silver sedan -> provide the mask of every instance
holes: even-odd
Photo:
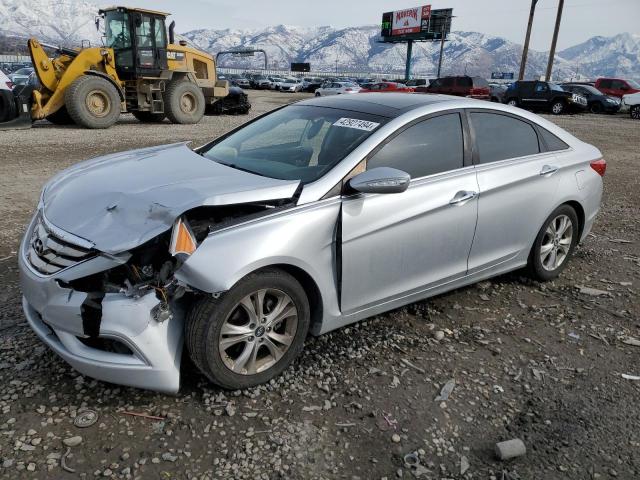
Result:
[[[33,330],[46,344],[81,373],[110,382],[170,392],[178,391],[183,344],[198,368],[215,384],[234,390],[266,382],[286,369],[301,351],[308,334],[318,335],[394,308],[523,267],[535,280],[555,279],[566,266],[577,244],[588,235],[600,206],[606,163],[598,150],[537,115],[513,107],[440,95],[373,94],[358,96],[336,96],[306,100],[269,113],[195,150],[176,144],[118,153],[81,163],[55,176],[44,188],[37,211],[27,230],[19,254],[24,312]]]

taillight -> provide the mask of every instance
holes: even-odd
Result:
[[[590,164],[591,168],[595,171],[601,176],[604,176],[606,171],[607,165],[606,160],[602,159],[601,159],[590,162]]]
[[[8,88],[11,89],[12,89],[14,85],[13,82],[9,81],[7,81],[5,82]]]

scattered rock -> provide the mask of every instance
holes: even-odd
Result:
[[[69,447],[73,447],[77,446],[81,444],[83,440],[81,436],[75,436],[64,439],[63,442],[64,445]]]
[[[526,454],[526,448],[522,440],[518,439],[513,439],[507,441],[496,443],[495,448],[496,457],[500,460],[503,461],[522,456]]]

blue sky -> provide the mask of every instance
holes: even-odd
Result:
[[[417,6],[430,3],[410,0],[324,0],[318,1],[286,0],[190,0],[133,0],[130,5],[171,12],[180,32],[201,28],[257,28],[280,24],[304,26],[330,25],[336,27],[345,27],[379,23],[382,12]],[[565,0],[565,6],[558,44],[559,49],[574,45],[596,35],[610,36],[622,32],[639,33],[640,0]],[[522,44],[531,1],[527,0],[433,0],[431,8],[454,8],[453,29],[480,32],[504,37]],[[558,0],[539,0],[532,35],[532,48],[539,50],[549,50]]]

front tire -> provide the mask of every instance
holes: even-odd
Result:
[[[517,107],[518,107],[518,103],[517,99],[513,98],[511,98],[507,100],[506,104],[510,106]]]
[[[528,267],[529,273],[535,280],[548,281],[556,278],[566,266],[579,240],[579,224],[577,215],[574,209],[568,205],[561,205],[545,221],[536,238],[529,256]]]
[[[602,104],[598,102],[594,102],[590,107],[590,112],[594,114],[601,114],[604,110],[603,106]]]
[[[315,97],[320,97],[321,95],[321,93],[319,92],[315,92]]]
[[[91,129],[103,129],[111,127],[118,120],[120,113],[120,96],[115,86],[104,78],[97,76],[85,75],[76,79],[67,89],[65,93],[65,105],[69,115],[77,125]]]
[[[630,109],[630,116],[631,118],[636,120],[640,120],[640,105],[632,105]]]
[[[194,124],[199,122],[203,117],[205,110],[205,98],[201,88],[194,83],[186,80],[171,82],[164,93],[165,112],[168,119],[175,124]]]
[[[252,387],[267,382],[278,375],[291,364],[301,351],[309,328],[310,320],[310,308],[304,289],[294,277],[278,269],[266,269],[251,274],[240,281],[230,290],[217,298],[205,298],[198,302],[188,314],[185,339],[188,350],[195,364],[213,383],[228,389],[240,389]]]
[[[564,102],[560,101],[556,101],[552,104],[551,108],[551,112],[555,115],[561,115],[565,110],[565,106]]]

